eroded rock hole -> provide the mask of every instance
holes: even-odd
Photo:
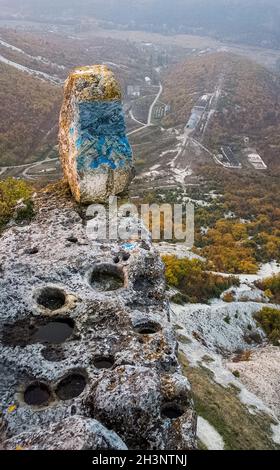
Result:
[[[146,322],[140,323],[135,326],[134,329],[138,334],[145,335],[152,335],[156,333],[161,330],[161,325],[158,324],[158,323],[150,321],[148,321]]]
[[[44,359],[50,362],[59,362],[65,360],[66,357],[65,356],[64,351],[61,349],[62,348],[49,346],[44,349],[43,349],[41,353]]]
[[[71,243],[75,244],[78,243],[78,238],[74,237],[75,236],[71,236],[66,239],[66,240]]]
[[[57,288],[51,287],[47,287],[43,289],[42,289],[37,298],[37,303],[41,306],[53,311],[61,308],[65,305],[66,299],[65,293],[61,290]]]
[[[31,317],[23,319],[11,324],[5,324],[1,334],[1,340],[4,345],[11,346],[19,346],[24,347],[30,344],[38,343],[47,344],[59,344],[64,342],[71,337],[75,327],[75,322],[69,318],[59,318],[51,319],[48,317]]]
[[[111,356],[96,356],[93,361],[93,365],[98,369],[111,369],[114,364],[114,358]]]
[[[57,319],[40,326],[34,334],[33,337],[34,342],[55,344],[59,344],[64,342],[72,335],[75,325],[74,321],[71,319]]]
[[[144,275],[140,275],[135,279],[134,284],[134,290],[138,292],[141,291],[147,292],[148,291],[155,287],[155,281],[151,279]]]
[[[72,373],[67,376],[58,383],[56,390],[56,395],[62,400],[69,400],[78,397],[82,393],[86,386],[86,380],[85,376],[79,373]]]
[[[184,413],[184,409],[179,404],[175,403],[167,403],[162,407],[161,412],[162,417],[167,418],[173,420],[177,419],[183,415]]]
[[[25,403],[31,406],[40,406],[47,405],[49,401],[51,396],[51,392],[49,387],[44,383],[39,381],[31,384],[27,387],[24,393],[24,399]]]
[[[114,265],[107,265],[103,264],[105,265],[96,266],[93,270],[90,277],[90,283],[93,288],[99,291],[104,292],[118,290],[124,286],[124,275],[122,270],[118,266]]]
[[[32,247],[30,248],[29,248],[25,250],[25,254],[29,255],[33,255],[38,253],[39,251],[38,247]]]

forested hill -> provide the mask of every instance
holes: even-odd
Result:
[[[204,142],[215,151],[224,141],[235,142],[238,146],[246,137],[250,138],[250,142],[261,151],[269,165],[279,167],[280,133],[280,83],[279,76],[252,61],[237,55],[226,53],[214,53],[191,58],[169,69],[165,75],[163,100],[171,106],[171,112],[167,117],[165,123],[168,127],[174,125],[185,124],[193,106],[196,104],[198,97],[206,93],[219,93],[215,112],[211,117],[204,136]]]

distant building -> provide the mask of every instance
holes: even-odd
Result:
[[[127,88],[127,93],[128,97],[139,97],[141,96],[140,87],[140,86],[135,85],[137,86],[128,85]]]
[[[199,106],[195,106],[192,110],[192,112],[186,127],[189,129],[195,129],[199,123],[200,120],[203,114],[205,108]]]
[[[170,110],[170,105],[165,105],[167,104],[158,101],[156,105],[154,107],[153,114],[153,118],[159,120],[163,119]]]
[[[152,81],[150,77],[146,76],[145,79],[146,84],[150,86],[152,83]]]
[[[165,114],[165,110],[164,106],[158,105],[157,104],[154,108],[153,117],[156,119],[161,119],[163,118]]]
[[[254,168],[258,170],[262,170],[267,169],[267,165],[264,162],[262,158],[259,154],[255,153],[251,153],[248,155],[248,159],[251,164]]]
[[[221,147],[221,151],[223,156],[223,161],[226,167],[227,166],[233,168],[241,168],[242,166],[237,157],[230,146],[224,146],[226,147]]]

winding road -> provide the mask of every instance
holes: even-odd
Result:
[[[49,159],[48,157],[44,160],[25,164],[0,167],[0,176],[4,174],[6,171],[14,169],[20,169],[20,168],[24,169],[22,176],[28,179],[34,179],[34,177],[28,174],[30,170],[42,164],[49,162],[54,162],[58,160],[58,158]],[[159,83],[159,90],[156,96],[149,109],[148,118],[147,123],[145,124],[135,118],[132,111],[129,113],[132,120],[133,120],[142,126],[132,131],[127,134],[129,136],[139,132],[144,129],[152,126],[152,120],[153,112],[154,108],[158,101],[163,91],[163,87],[161,83]],[[0,60],[1,62],[1,55]],[[17,65],[19,64],[14,64]]]
[[[152,122],[153,111],[155,106],[157,103],[163,91],[163,88],[161,83],[159,83],[159,91],[149,109],[148,118],[147,123],[142,125],[142,127],[140,127],[132,131],[127,134],[129,136],[139,132],[140,131],[153,125]],[[132,111],[130,113],[131,120],[132,119],[139,124],[139,123],[142,124],[138,120],[134,118]]]

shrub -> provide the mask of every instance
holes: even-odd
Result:
[[[260,325],[266,334],[270,342],[278,347],[280,338],[280,310],[268,307],[264,307],[261,311],[255,314],[254,317]]]
[[[180,293],[177,293],[171,297],[171,301],[176,304],[180,305],[184,305],[184,304],[189,302],[189,298],[185,295]]]
[[[240,372],[237,370],[236,370],[232,372],[235,377],[238,378],[240,377]]]
[[[33,191],[30,185],[24,181],[12,178],[8,178],[5,180],[0,182],[0,231],[11,218],[14,214],[14,210],[18,201],[21,200],[23,203],[17,212],[16,216],[16,220],[20,221],[32,218],[33,212],[33,203],[31,199],[32,193]]]
[[[256,283],[257,287],[264,291],[266,295],[270,298],[270,301],[276,303],[280,303],[280,273],[278,274],[273,276],[269,278],[263,280]]]
[[[234,363],[241,362],[246,362],[250,361],[252,353],[250,350],[244,350],[246,351],[242,351],[235,356],[232,360],[232,362],[236,362]]]
[[[223,301],[229,303],[233,302],[235,300],[233,292],[226,292],[223,297]]]
[[[179,259],[174,256],[164,256],[163,260],[166,266],[166,279],[168,284],[178,289],[187,299],[186,301],[193,303],[201,302],[206,303],[212,298],[219,298],[222,293],[233,285],[239,285],[239,280],[233,276],[225,277],[207,272],[205,263],[196,259],[191,260],[187,259]]]

